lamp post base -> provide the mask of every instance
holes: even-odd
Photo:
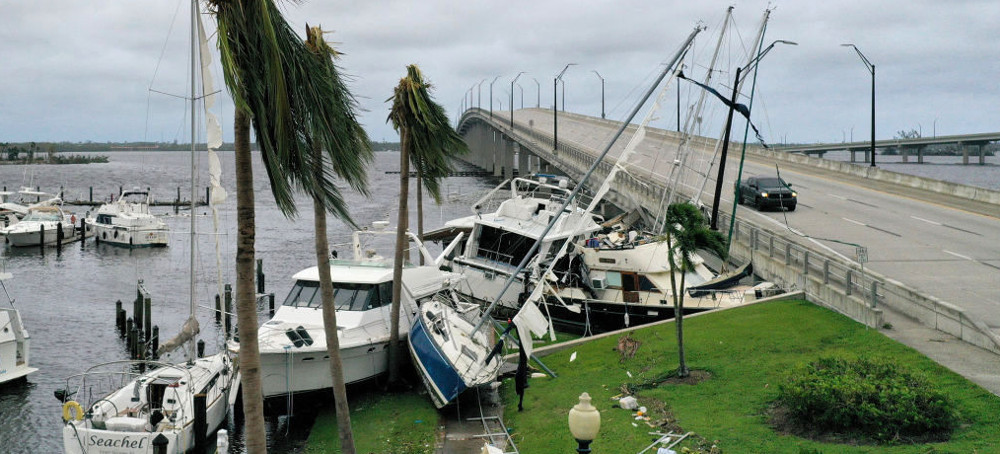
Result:
[[[576,451],[580,454],[588,454],[592,452],[589,446],[592,442],[592,440],[582,440],[576,439],[578,446]]]

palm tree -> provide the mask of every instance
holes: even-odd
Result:
[[[326,212],[327,208],[319,197],[314,196],[315,251],[319,273],[322,303],[322,313],[329,357],[339,436],[342,453],[354,453],[355,449],[342,362],[339,349],[339,342],[331,274],[329,263],[329,247],[327,237]],[[334,63],[339,54],[325,41],[321,27],[307,27],[307,36],[306,47],[321,61],[326,65],[328,70],[333,76],[330,80],[336,83],[340,81],[339,72]],[[365,132],[353,115],[356,106],[345,87],[336,91],[346,95],[339,99],[348,115],[347,122],[338,125],[345,129],[342,133],[354,136],[343,143],[370,143]],[[317,173],[322,172],[327,166],[319,143],[314,143],[313,154],[313,171]],[[355,150],[339,150],[339,154],[350,154]],[[322,175],[316,175],[317,180],[321,179]]]
[[[276,204],[285,216],[296,216],[292,190],[300,189],[321,202],[327,211],[353,224],[343,199],[332,181],[336,175],[358,191],[367,196],[366,168],[372,157],[369,142],[353,132],[353,111],[343,109],[354,101],[328,64],[315,56],[292,30],[272,0],[208,0],[217,21],[218,43],[226,84],[236,106],[235,124],[238,234],[236,268],[237,307],[247,452],[252,454],[266,452],[266,435],[264,426],[253,275],[255,234],[251,159],[249,144],[249,125],[253,125]],[[327,150],[323,161],[330,164],[316,168],[313,150],[317,147]]]
[[[670,280],[674,306],[679,358],[678,377],[687,377],[690,372],[686,364],[683,337],[683,308],[686,271],[694,267],[690,256],[698,249],[709,250],[725,260],[727,252],[722,234],[718,231],[710,230],[702,213],[690,202],[670,204],[667,211],[664,233],[660,239],[667,242],[668,250],[668,261],[674,271],[681,271],[679,286],[675,278],[676,272],[671,273]]]
[[[450,156],[467,152],[467,147],[455,130],[450,127],[444,108],[432,100],[430,93],[431,85],[423,79],[422,73],[416,65],[407,65],[407,76],[401,79],[390,99],[392,103],[388,120],[400,136],[401,147],[400,166],[400,192],[393,280],[393,297],[391,313],[391,330],[389,360],[389,383],[398,382],[399,358],[399,316],[402,288],[402,270],[404,254],[406,247],[405,233],[408,223],[408,204],[409,164],[412,160],[427,190],[439,200],[440,195],[440,180],[450,172]]]

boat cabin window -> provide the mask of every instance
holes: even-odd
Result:
[[[483,259],[515,266],[520,263],[524,256],[529,252],[535,241],[528,237],[489,226],[481,225],[478,238],[478,247],[476,253],[477,257]]]
[[[643,291],[657,292],[659,291],[653,282],[649,280],[647,276],[643,275],[639,275],[639,289]]]
[[[608,271],[606,274],[606,283],[607,287],[612,288],[620,288],[622,285],[622,280],[621,273],[617,272]]]
[[[371,284],[343,283],[333,282],[335,310],[348,311],[362,311],[391,304],[392,281],[375,285]],[[284,306],[322,308],[322,297],[319,287],[319,281],[297,281],[284,302]]]
[[[57,212],[45,211],[31,211],[22,221],[61,221],[61,218]]]
[[[108,214],[99,214],[96,221],[97,223],[106,224],[112,224],[113,222],[113,216],[112,216]]]

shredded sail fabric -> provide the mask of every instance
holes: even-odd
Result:
[[[518,335],[522,344],[522,350],[530,357],[532,353],[532,334],[539,336],[543,336],[548,330],[548,321],[544,315],[532,301],[526,301],[522,306],[518,313],[513,317],[513,323],[517,326]]]
[[[196,318],[192,316],[187,320],[178,334],[174,337],[160,345],[156,353],[161,356],[174,350],[191,340],[200,332],[200,327]]]
[[[214,232],[219,232],[218,206],[225,202],[228,194],[221,184],[222,167],[221,162],[215,150],[223,144],[221,126],[216,116],[211,110],[214,106],[216,97],[211,70],[212,60],[204,27],[199,14],[197,18],[199,37],[199,49],[206,125],[208,165],[210,194],[208,202],[212,211]],[[223,294],[222,263],[219,236],[215,235],[215,249],[217,265],[217,294]]]

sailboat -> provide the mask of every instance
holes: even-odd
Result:
[[[666,65],[642,99],[573,189],[557,199],[559,203],[527,205],[515,202],[506,208],[510,216],[533,217],[544,211],[552,214],[545,216],[547,223],[533,237],[537,239],[527,248],[527,244],[505,245],[502,237],[494,241],[497,253],[509,253],[515,248],[520,259],[516,268],[507,272],[504,284],[485,310],[476,309],[465,311],[459,301],[435,299],[436,303],[422,304],[420,315],[410,329],[409,338],[410,351],[419,372],[437,407],[442,408],[459,396],[465,389],[495,380],[500,366],[494,366],[495,355],[490,354],[494,347],[488,339],[490,331],[481,331],[487,323],[492,327],[491,318],[493,309],[503,301],[503,297],[532,261],[537,273],[543,259],[553,252],[549,248],[541,249],[556,225],[582,232],[594,221],[590,215],[594,205],[607,190],[613,176],[608,178],[598,191],[587,211],[580,212],[575,207],[576,199],[586,182],[645,102],[686,52],[695,37],[702,29],[699,25],[689,36],[670,64]],[[530,349],[530,332],[537,332],[541,314],[530,298],[536,299],[541,295],[543,284],[538,283],[528,301],[515,318],[522,341],[522,348]],[[566,238],[553,244],[551,248],[558,249],[555,258],[564,256],[574,234],[569,230]],[[547,278],[558,259],[552,259],[547,271],[539,275],[542,282]],[[642,141],[640,128],[632,142]],[[623,151],[620,160],[629,152]],[[635,146],[631,142],[626,150]],[[506,264],[513,265],[513,259]]]
[[[183,346],[187,357],[186,361],[174,364],[157,361],[116,361],[95,366],[78,375],[67,378],[67,387],[56,394],[62,400],[63,434],[64,450],[68,453],[91,454],[102,453],[121,454],[154,452],[155,445],[165,453],[176,454],[187,452],[203,443],[205,435],[213,432],[224,423],[230,407],[235,400],[239,382],[239,372],[227,349],[213,355],[201,357],[195,354],[194,340],[199,331],[194,294],[195,218],[191,216],[190,314],[179,335],[161,345],[158,353],[162,355]],[[192,213],[194,212],[195,138],[194,108],[196,100],[194,74],[196,40],[200,37],[203,57],[207,54],[204,32],[201,27],[197,1],[192,1],[192,86],[191,90],[192,134]],[[217,134],[209,132],[209,149],[215,147]],[[211,94],[210,84],[203,81],[207,97]],[[203,78],[207,69],[203,58]]]

